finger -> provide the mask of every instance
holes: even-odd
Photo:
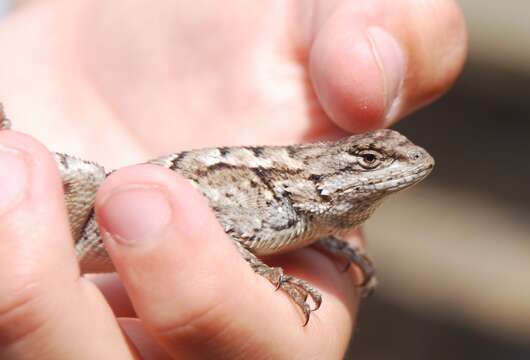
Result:
[[[96,288],[80,280],[63,198],[62,187],[55,161],[46,149],[28,137],[11,131],[1,131],[0,136],[0,244],[0,337],[0,358],[16,358],[46,355],[50,358],[121,358],[130,353],[122,334],[113,317]],[[113,339],[112,347],[103,346]]]
[[[171,354],[183,358],[219,357],[228,358],[252,354],[260,358],[259,351],[276,351],[281,354],[280,349],[299,348],[309,352],[320,346],[343,349],[334,345],[334,340],[346,346],[351,325],[352,299],[347,300],[345,306],[331,296],[326,298],[326,303],[306,328],[302,327],[303,318],[291,301],[282,292],[276,292],[269,282],[253,273],[238,253],[231,241],[223,231],[202,197],[193,189],[188,181],[165,169],[155,166],[141,165],[117,171],[103,184],[96,201],[96,212],[104,237],[105,245],[110,254],[138,315],[151,334],[160,341]],[[309,249],[293,257],[310,261],[305,263],[315,267],[310,277],[332,278],[338,275],[333,263],[314,250]],[[322,344],[322,331],[342,334],[332,341]],[[311,347],[304,344],[311,339],[315,340]],[[352,288],[337,291],[354,293]]]
[[[121,281],[116,273],[110,273],[106,274],[89,274],[84,276],[96,285],[117,317],[133,318],[137,316],[129,297]],[[290,273],[295,274],[299,274],[314,279],[315,284],[320,282],[323,289],[329,289],[330,281],[321,281],[318,270],[313,274],[307,271],[307,266],[305,266],[308,262],[301,261],[298,268],[293,261],[288,261],[286,257],[273,256],[268,263],[275,266],[281,266]],[[345,240],[349,242],[353,247],[362,249],[366,247],[366,240],[362,233],[361,229],[357,228]],[[349,278],[341,278],[341,280],[346,282],[345,286],[362,283],[363,275],[361,271],[358,267],[350,267],[349,265],[348,269],[352,269],[353,275],[353,279]],[[343,258],[330,255],[327,251],[322,253],[334,262],[337,269],[342,273],[345,266]]]
[[[117,318],[118,317],[135,318],[137,315],[125,289],[119,277],[116,273],[105,273],[101,274],[88,274],[83,276],[96,285]]]
[[[349,131],[360,132],[391,124],[403,116],[438,97],[448,89],[462,69],[466,52],[466,32],[462,14],[455,1],[451,0],[422,1],[418,0],[395,1],[391,0],[321,2],[312,15],[315,30],[310,55],[310,69],[315,91],[325,111],[336,124]]]

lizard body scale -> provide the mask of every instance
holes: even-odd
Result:
[[[206,198],[210,207],[242,256],[256,273],[264,277],[288,294],[304,313],[305,323],[309,320],[310,312],[318,308],[322,300],[319,291],[303,280],[284,274],[280,268],[269,267],[258,257],[284,252],[316,243],[322,248],[345,258],[360,267],[365,278],[364,284],[369,287],[375,285],[374,270],[371,261],[359,250],[339,239],[367,219],[386,196],[416,184],[428,175],[434,166],[434,160],[426,151],[395,131],[384,129],[332,141],[286,146],[223,147],[192,150],[167,155],[147,162],[171,169],[188,179]],[[82,273],[113,272],[114,268],[101,240],[93,209],[96,191],[108,175],[102,166],[61,153],[54,153],[61,174],[70,224]],[[1,114],[0,129],[8,129],[11,123]],[[316,307],[312,310],[306,300],[309,295]]]

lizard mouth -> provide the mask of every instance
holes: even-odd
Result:
[[[388,175],[373,179],[373,180],[365,184],[352,186],[352,190],[360,192],[368,192],[391,193],[410,187],[418,183],[430,174],[430,173],[434,167],[434,163],[430,163],[420,167],[405,170]]]
[[[396,174],[391,178],[385,178],[378,182],[374,184],[375,189],[382,191],[389,192],[395,192],[412,186],[418,183],[429,175],[434,167],[434,162],[425,166],[420,167],[410,170],[406,171]]]

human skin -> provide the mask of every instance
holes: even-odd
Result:
[[[351,337],[359,301],[358,273],[341,271],[343,263],[309,247],[267,261],[311,282],[323,292],[323,305],[302,328],[303,318],[289,299],[248,268],[222,230],[201,196],[183,179],[165,169],[145,165],[126,167],[110,176],[97,194],[96,214],[103,231],[109,233],[104,242],[120,275],[83,277],[79,274],[65,213],[61,183],[50,150],[71,153],[115,169],[163,154],[196,147],[243,144],[283,144],[327,138],[388,126],[446,92],[460,71],[466,52],[465,24],[454,1],[371,1],[236,2],[123,1],[104,2],[82,0],[43,2],[23,8],[0,25],[0,97],[16,130],[29,134],[46,145],[15,131],[0,132],[0,358],[15,358],[210,358],[341,358]],[[350,240],[359,243],[359,233]]]

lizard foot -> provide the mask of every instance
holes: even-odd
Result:
[[[276,288],[281,290],[287,294],[295,303],[300,309],[304,315],[305,320],[303,326],[306,326],[309,320],[311,312],[317,310],[320,306],[322,302],[322,298],[319,291],[305,281],[289,275],[284,275],[282,268],[269,266],[263,262],[247,249],[235,240],[236,246],[242,256],[249,264],[256,274],[261,275],[272,283]],[[311,308],[308,302],[309,297],[314,304],[314,308]]]
[[[269,280],[276,288],[285,292],[297,305],[300,308],[304,315],[305,320],[303,326],[306,326],[309,320],[311,312],[317,310],[320,306],[322,302],[322,298],[318,290],[311,286],[308,282],[290,275],[284,275],[282,269],[277,267],[270,267],[263,263],[255,265],[251,264],[255,272]],[[312,309],[307,301],[309,296],[315,305]]]
[[[370,295],[374,292],[377,282],[375,275],[375,269],[372,260],[358,248],[355,248],[345,241],[331,236],[320,239],[316,244],[321,248],[335,255],[346,258],[348,262],[344,270],[344,271],[348,270],[352,263],[355,265],[362,271],[363,279],[359,286],[363,288],[362,296],[366,297]]]

